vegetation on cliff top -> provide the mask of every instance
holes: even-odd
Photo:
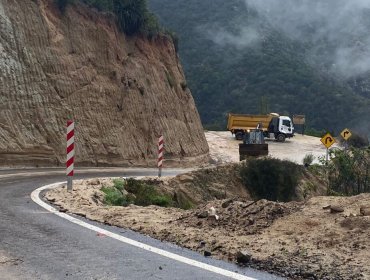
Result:
[[[109,12],[114,14],[117,20],[117,24],[121,31],[128,35],[132,35],[142,33],[152,37],[163,31],[154,15],[148,11],[146,0],[54,0],[62,13],[64,13],[67,5],[77,2],[82,2],[101,11]]]

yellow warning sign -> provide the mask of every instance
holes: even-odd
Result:
[[[345,129],[341,132],[341,136],[342,136],[344,140],[348,140],[352,135],[352,134],[349,129],[345,128],[347,129]]]
[[[335,143],[335,139],[330,135],[332,134],[328,133],[321,138],[321,142],[327,147],[325,148],[329,148]]]

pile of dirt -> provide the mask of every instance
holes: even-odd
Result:
[[[275,220],[299,210],[302,203],[295,202],[287,203],[279,203],[266,200],[252,201],[244,201],[228,199],[224,200],[213,201],[207,204],[201,206],[191,212],[188,212],[181,216],[178,221],[187,226],[202,228],[206,229],[210,227],[226,229],[241,235],[250,235],[259,233],[264,229],[272,225]],[[209,213],[213,206],[215,210],[215,214]]]

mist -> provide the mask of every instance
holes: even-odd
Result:
[[[233,46],[238,49],[249,47],[257,47],[264,37],[266,30],[266,25],[275,30],[281,32],[290,39],[300,41],[308,47],[305,54],[308,63],[332,74],[346,79],[353,78],[367,74],[370,70],[370,0],[245,0],[246,12],[254,10],[259,16],[252,18],[245,14],[246,21],[239,20],[239,24],[232,32],[218,25],[200,27],[199,31],[216,44],[224,47]]]
[[[247,7],[254,9],[273,27],[292,39],[301,41],[308,44],[307,60],[314,64],[326,64],[325,66],[329,71],[347,78],[355,77],[367,73],[370,69],[370,0],[262,0],[245,0]]]
[[[253,27],[249,26],[241,26],[237,32],[233,33],[229,32],[223,28],[219,28],[213,27],[214,28],[204,27],[202,28],[201,32],[205,33],[207,37],[215,43],[221,46],[226,46],[231,45],[235,47],[240,50],[246,47],[252,46],[259,43],[261,37],[257,30]]]

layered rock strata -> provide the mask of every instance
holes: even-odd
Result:
[[[56,166],[64,164],[66,143],[66,121],[70,118],[75,119],[76,164],[81,166],[128,165],[154,165],[156,161],[158,136],[163,133],[165,140],[165,157],[167,161],[201,163],[208,159],[208,147],[197,111],[191,93],[187,87],[184,75],[172,41],[164,35],[149,39],[144,36],[127,37],[118,30],[111,15],[103,14],[82,5],[70,5],[62,15],[51,0],[0,0],[0,165],[5,166]]]

